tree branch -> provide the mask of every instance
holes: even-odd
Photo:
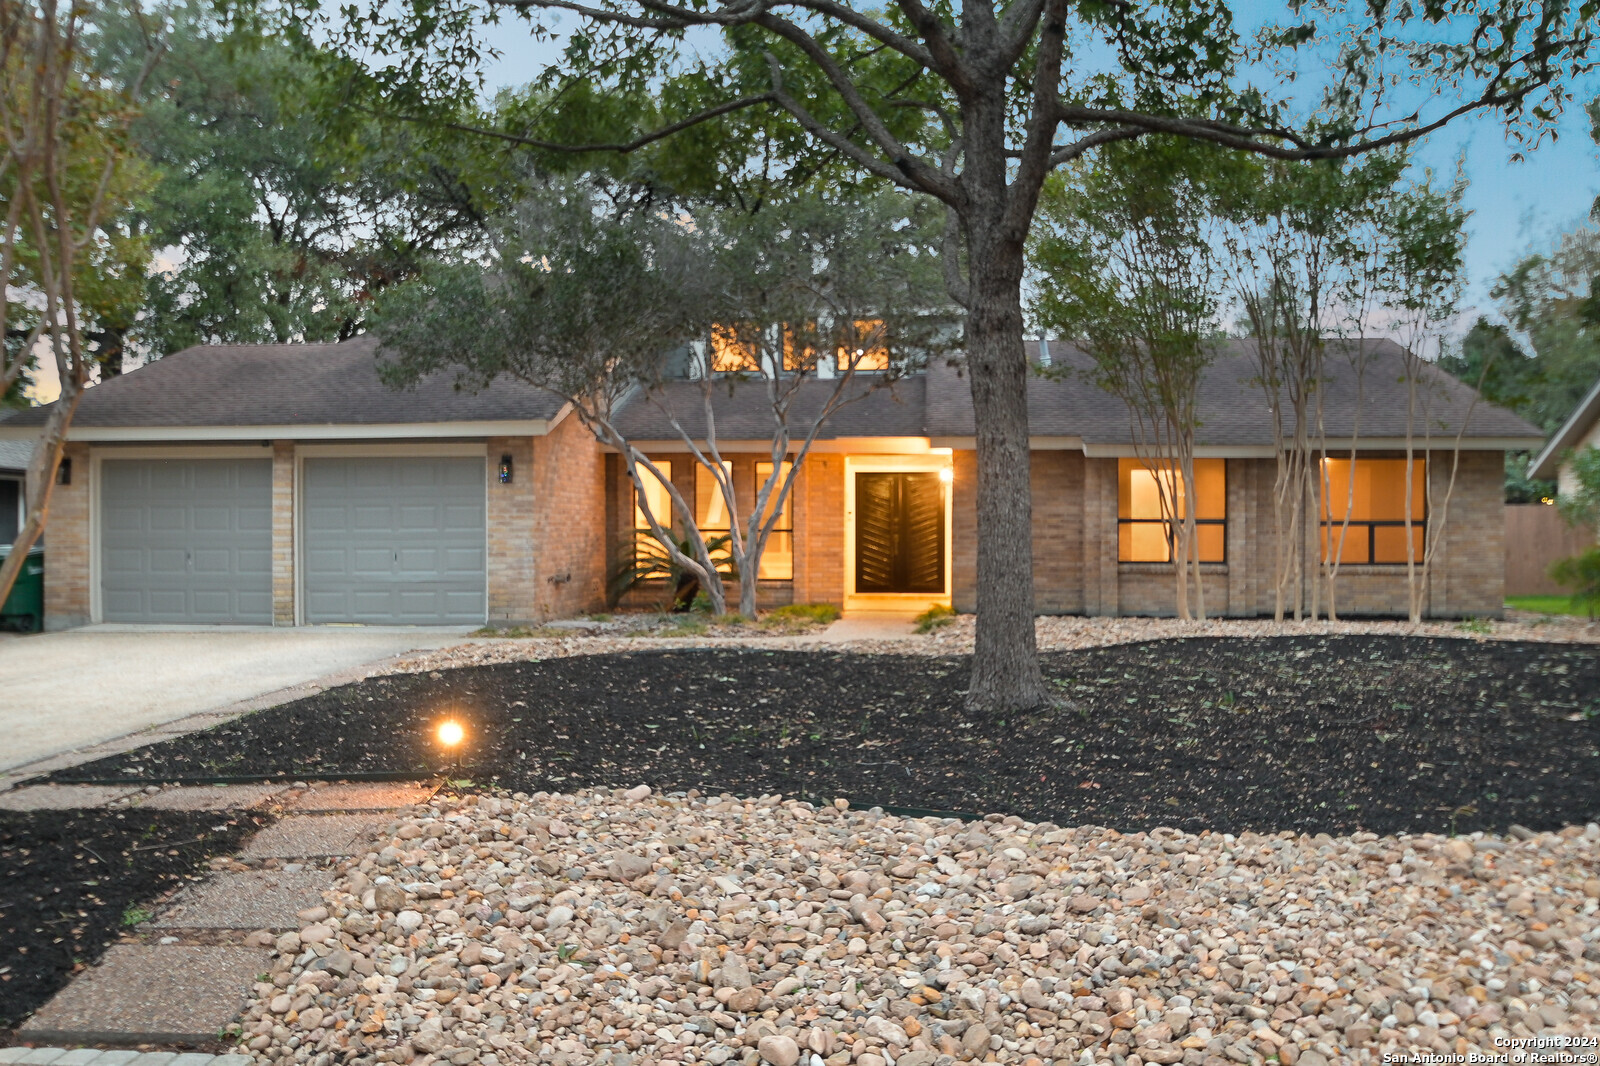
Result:
[[[762,104],[778,102],[776,95],[769,92],[725,103],[657,129],[626,142],[571,145],[453,122],[437,123],[442,127],[461,132],[476,134],[516,144],[548,150],[573,153],[598,152],[630,153],[683,130],[726,114]],[[400,120],[422,124],[433,124],[433,120],[415,116],[396,115]]]

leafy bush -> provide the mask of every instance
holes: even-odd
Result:
[[[1549,568],[1548,574],[1555,582],[1573,590],[1571,604],[1574,610],[1586,613],[1591,619],[1600,613],[1600,544],[1578,555],[1559,560]]]
[[[916,616],[915,623],[915,633],[926,634],[951,623],[957,613],[953,607],[942,605],[934,605]]]

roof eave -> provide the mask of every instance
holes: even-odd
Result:
[[[1600,380],[1594,386],[1530,465],[1529,477],[1538,480],[1554,480],[1558,475],[1561,457],[1588,429],[1600,415]]]
[[[152,443],[281,440],[312,441],[478,438],[490,436],[544,436],[557,420],[535,419],[403,423],[343,423],[187,426],[71,426],[67,440],[86,443]],[[0,440],[38,438],[38,426],[9,426],[0,422]]]

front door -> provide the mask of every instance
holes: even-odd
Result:
[[[917,472],[863,472],[855,474],[855,593],[883,593],[944,594],[945,590],[945,532],[943,486],[937,471]]]

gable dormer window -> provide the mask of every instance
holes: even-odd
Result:
[[[760,346],[755,336],[758,327],[748,324],[715,325],[711,327],[710,348],[710,370],[717,373],[760,372]]]
[[[887,371],[890,367],[890,354],[887,342],[885,323],[880,319],[857,319],[852,322],[837,353],[840,370],[844,371],[853,365],[856,371],[875,372]]]

